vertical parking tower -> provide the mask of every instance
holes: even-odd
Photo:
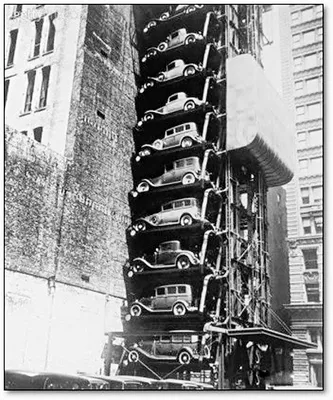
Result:
[[[238,124],[239,115],[246,115],[238,96],[248,96],[237,87],[239,75],[249,80],[261,71],[261,5],[203,5],[133,6],[136,23],[136,44],[140,59],[140,73],[137,77],[138,91],[136,102],[138,122],[133,131],[135,147],[132,163],[134,187],[129,196],[133,223],[128,229],[129,260],[124,270],[128,301],[123,308],[124,333],[112,332],[109,336],[109,355],[106,371],[113,358],[118,358],[120,374],[144,375],[159,379],[171,377],[212,383],[216,388],[258,388],[263,386],[265,378],[272,367],[273,350],[285,340],[277,335],[272,343],[266,340],[271,334],[268,325],[270,306],[268,265],[266,187],[287,183],[293,175],[260,135],[247,142],[245,129]],[[244,138],[239,138],[239,132],[244,132]]]

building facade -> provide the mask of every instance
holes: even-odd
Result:
[[[264,28],[272,42],[271,49],[267,51],[267,70],[271,72],[271,81],[278,89],[290,107],[295,110],[295,137],[298,166],[293,181],[286,185],[287,199],[289,258],[290,290],[290,303],[286,305],[291,321],[291,329],[294,335],[318,344],[317,350],[295,350],[293,356],[293,385],[322,386],[322,324],[323,314],[322,310],[323,298],[323,250],[322,231],[323,191],[322,187],[323,177],[323,114],[323,5],[306,5],[278,6],[268,7]]]
[[[105,340],[104,333],[112,329],[121,329],[120,307],[125,296],[122,269],[128,256],[124,227],[129,224],[130,216],[127,195],[132,186],[131,170],[129,156],[133,149],[131,128],[135,122],[135,51],[131,43],[133,25],[131,7],[106,5],[6,5],[5,111],[6,134],[5,149],[5,238],[6,258],[5,271],[6,293],[6,368],[98,372],[103,369],[102,353]]]

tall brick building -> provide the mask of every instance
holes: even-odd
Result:
[[[273,53],[267,53],[270,66],[266,71],[271,71],[272,81],[279,89],[291,108],[295,110],[295,118],[298,167],[293,181],[286,186],[287,196],[289,256],[290,290],[290,304],[285,304],[291,319],[291,329],[295,336],[319,344],[316,350],[295,350],[293,360],[293,379],[294,385],[322,386],[322,321],[323,317],[322,304],[323,300],[322,289],[323,278],[322,249],[322,207],[323,195],[322,186],[323,168],[322,163],[323,149],[322,145],[323,129],[322,111],[323,107],[323,69],[323,5],[307,5],[277,6],[269,7],[266,17],[266,27],[270,32]]]
[[[135,124],[134,98],[135,94],[134,74],[136,55],[131,43],[133,24],[131,7],[108,5],[6,5],[5,27],[7,36],[5,65],[6,137],[5,193],[6,303],[6,368],[81,370],[97,373],[103,366],[102,354],[105,331],[121,328],[120,309],[124,296],[122,269],[127,257],[127,249],[124,227],[130,222],[127,195],[132,186],[129,155],[133,152],[131,127]]]

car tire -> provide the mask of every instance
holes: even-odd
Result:
[[[137,188],[137,192],[141,193],[149,191],[150,187],[150,186],[147,182],[143,181],[142,183],[141,181]]]
[[[130,315],[134,317],[140,316],[142,313],[142,309],[140,305],[136,304],[135,304],[131,306],[130,311]]]
[[[188,35],[190,36],[186,37],[185,41],[185,45],[188,45],[195,42],[196,40],[195,36],[193,35]]]
[[[188,269],[190,267],[191,263],[189,259],[186,255],[182,255],[178,257],[176,264],[177,268],[181,270],[186,269]]]
[[[190,5],[186,10],[186,13],[190,13],[196,10],[196,7],[194,5]]]
[[[189,352],[185,350],[184,350],[180,352],[178,356],[178,362],[183,365],[186,365],[190,364],[192,358]]]
[[[163,52],[164,51],[166,50],[168,46],[167,43],[163,42],[159,44],[158,47],[159,51]]]
[[[192,225],[193,221],[193,220],[192,216],[188,214],[185,214],[181,217],[180,222],[181,226],[187,226]]]
[[[191,101],[186,102],[184,106],[184,111],[189,111],[195,109],[195,105],[194,101],[190,100]]]
[[[189,137],[185,138],[183,138],[181,142],[181,147],[185,148],[187,147],[191,147],[193,144],[193,140]]]
[[[182,181],[182,185],[185,185],[183,186],[194,184],[196,179],[195,180],[195,176],[191,173],[187,173],[183,176]]]
[[[146,227],[146,223],[143,221],[141,221],[137,223],[137,230],[140,231],[145,231],[147,226]]]
[[[182,316],[186,314],[186,308],[184,304],[180,302],[176,303],[175,303],[172,309],[173,314],[176,316]]]
[[[139,353],[135,350],[131,350],[129,353],[128,357],[128,361],[132,363],[135,363],[139,361]]]
[[[145,122],[152,121],[154,118],[154,114],[150,112],[149,112],[145,114],[143,118]]]
[[[196,72],[196,70],[194,66],[188,66],[190,67],[186,67],[183,72],[183,74],[185,77],[194,75]]]

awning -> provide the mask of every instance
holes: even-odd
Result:
[[[252,327],[254,328],[231,329],[227,330],[227,335],[234,338],[241,339],[246,339],[255,343],[266,344],[271,345],[275,347],[286,347],[296,349],[304,349],[317,348],[317,344],[306,342],[295,337],[276,331],[267,328],[259,327]]]

